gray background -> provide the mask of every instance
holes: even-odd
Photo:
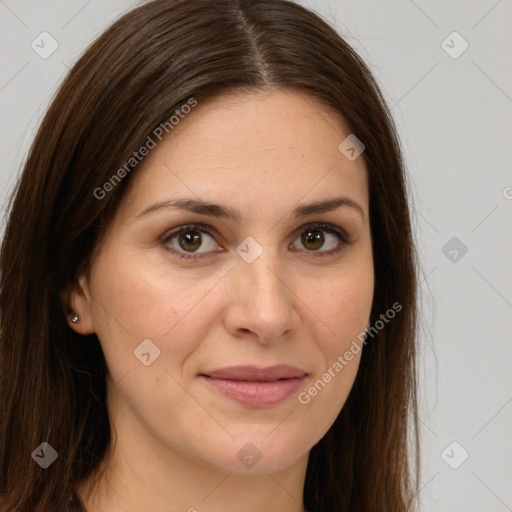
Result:
[[[422,447],[423,465],[421,485],[422,510],[426,512],[512,512],[512,264],[512,190],[511,155],[512,89],[511,42],[512,0],[447,1],[377,0],[300,1],[329,20],[371,67],[384,92],[398,126],[410,175],[416,236],[421,258],[422,323],[420,365]],[[38,125],[57,86],[86,45],[123,12],[138,3],[133,1],[65,0],[0,0],[1,73],[0,78],[0,127],[2,207],[16,179]],[[44,60],[30,46],[45,30],[57,41],[58,49]],[[469,47],[457,56],[464,47],[464,39]]]

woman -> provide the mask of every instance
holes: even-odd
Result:
[[[411,233],[404,167],[394,125],[378,87],[365,64],[332,28],[306,8],[283,0],[155,0],[126,13],[92,44],[66,77],[42,123],[13,196],[1,254],[1,372],[0,487],[2,511],[142,510],[237,511],[412,511],[418,478],[415,353],[416,311],[416,260]],[[413,434],[415,453],[408,449],[408,433]]]

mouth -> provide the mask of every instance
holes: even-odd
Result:
[[[260,368],[249,366],[241,366],[225,368],[198,375],[203,380],[225,396],[243,405],[251,407],[260,407],[271,406],[281,402],[296,392],[300,385],[308,375],[304,370],[287,365],[277,365],[272,367]]]

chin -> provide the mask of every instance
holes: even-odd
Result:
[[[310,447],[304,443],[304,437],[295,432],[295,438],[286,429],[279,433],[277,424],[271,428],[265,430],[246,429],[244,433],[233,436],[226,445],[216,444],[215,450],[219,454],[212,463],[223,470],[240,474],[262,474],[279,472],[288,468],[309,451]]]

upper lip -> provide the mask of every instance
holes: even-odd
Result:
[[[260,368],[253,366],[233,366],[203,373],[201,375],[216,379],[247,381],[276,381],[282,379],[298,378],[303,377],[308,374],[304,370],[288,365],[276,365],[264,368]]]

